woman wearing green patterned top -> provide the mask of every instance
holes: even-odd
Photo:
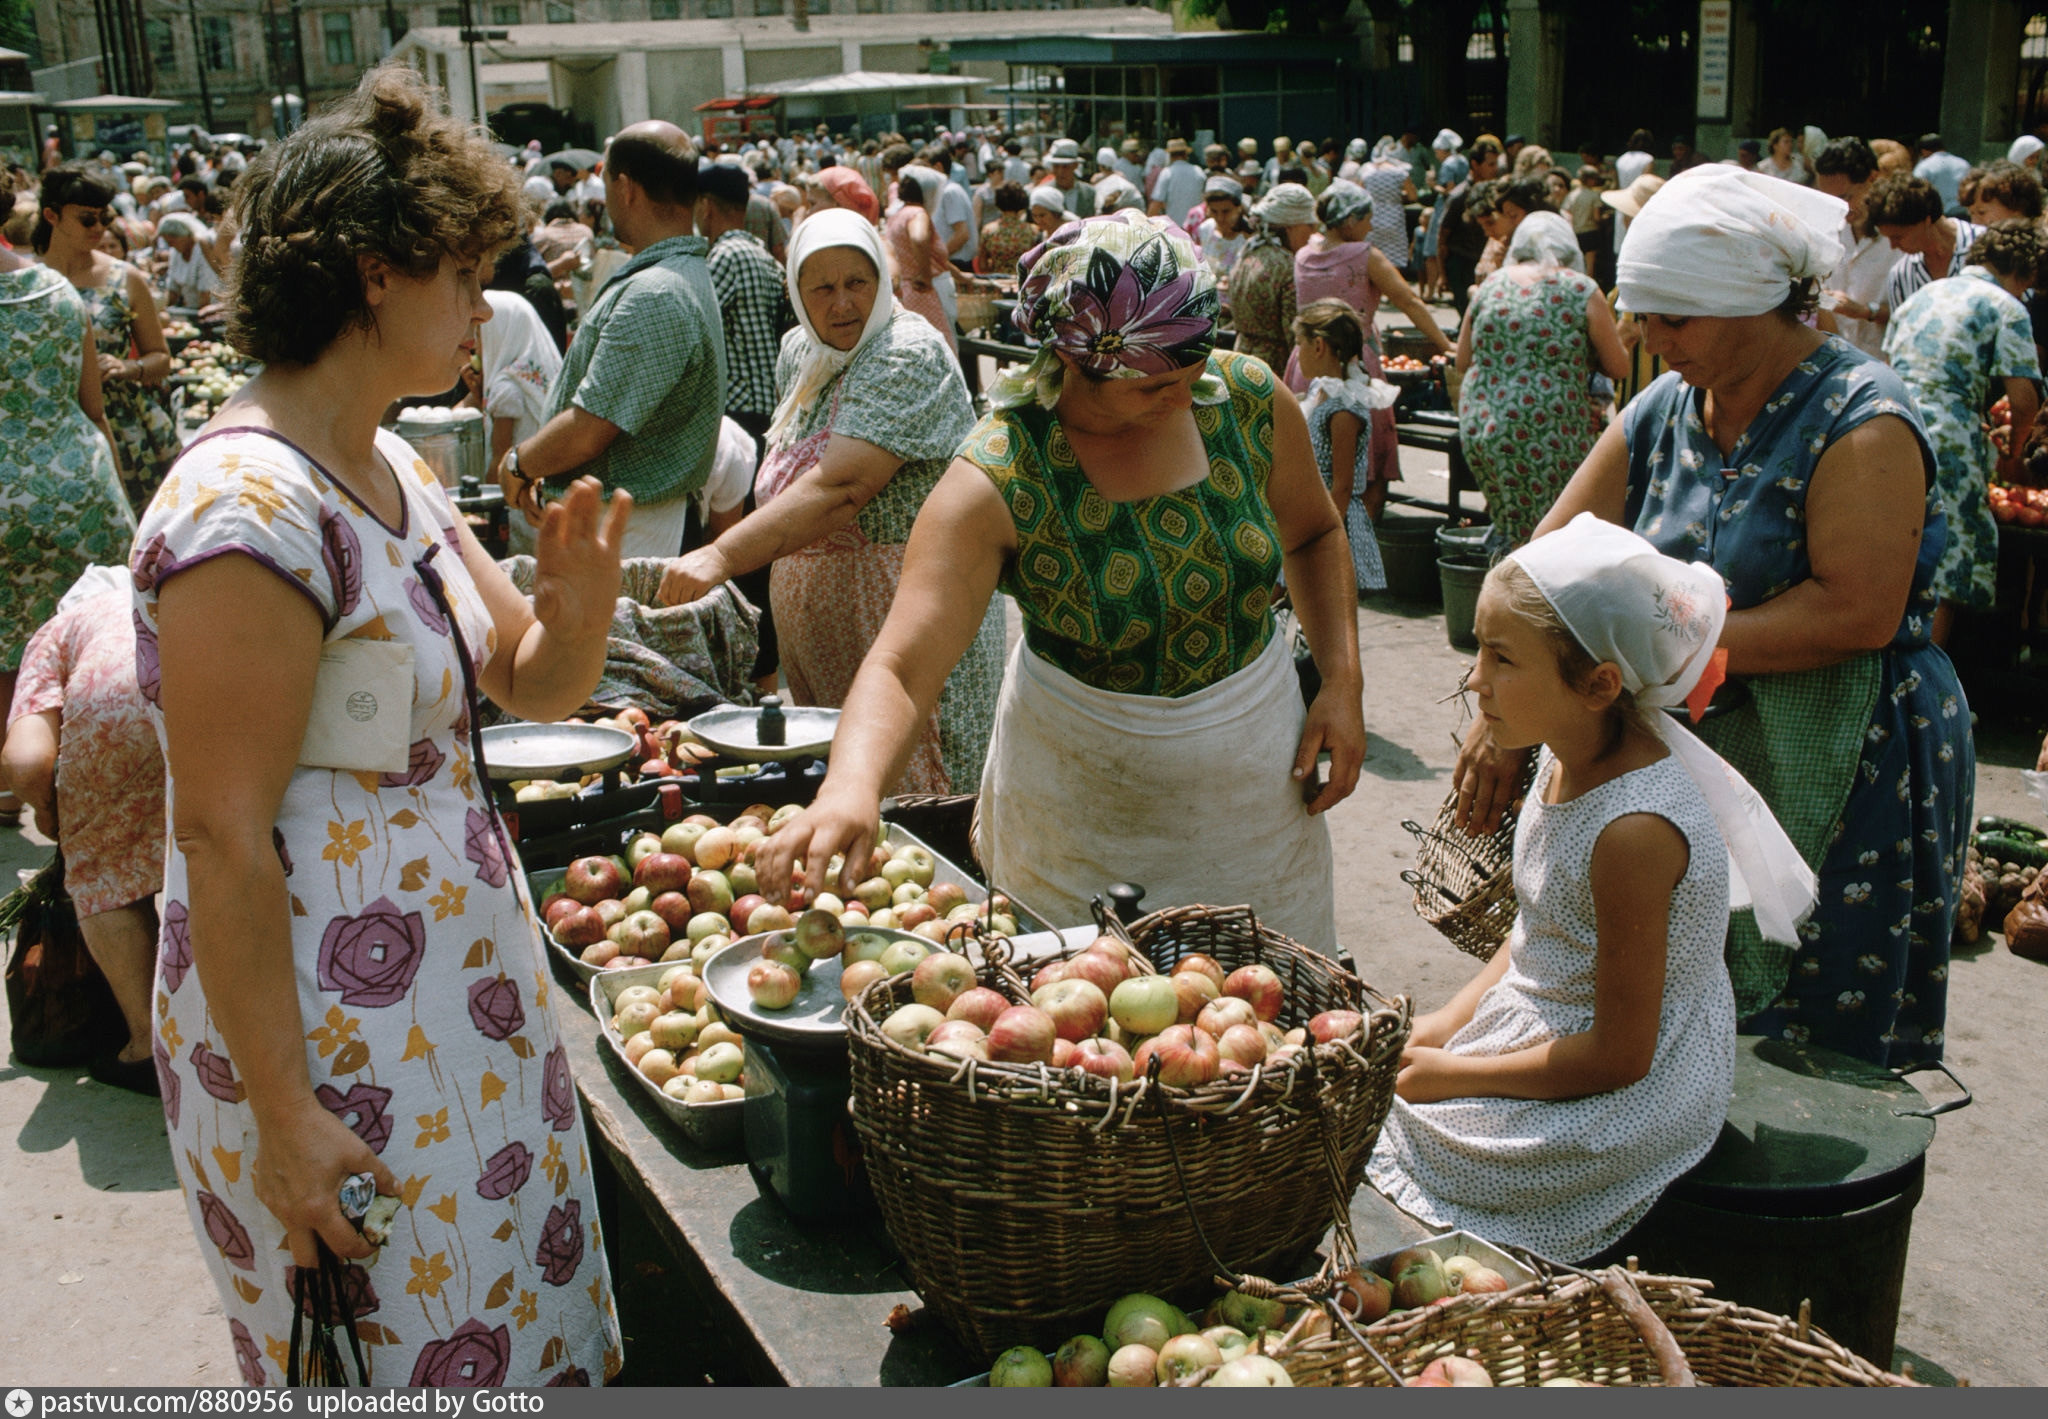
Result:
[[[912,525],[974,419],[957,361],[929,321],[895,304],[884,275],[889,270],[875,226],[856,212],[823,212],[803,222],[792,242],[787,267],[790,298],[800,322],[784,339],[776,375],[780,398],[756,482],[757,509],[712,542],[671,563],[658,594],[663,605],[692,601],[723,581],[770,564],[770,599],[775,611],[782,670],[795,703],[841,707],[896,595]],[[934,706],[928,704],[912,750],[885,788],[900,792],[969,793],[978,789],[1001,677],[1003,630],[1000,609],[987,605]]]
[[[1336,952],[1330,844],[1321,814],[1354,789],[1365,747],[1351,557],[1340,519],[1320,479],[1301,410],[1260,360],[1214,349],[1216,279],[1178,227],[1130,211],[1069,224],[1023,259],[1018,324],[1041,345],[1033,363],[998,382],[993,411],[973,430],[917,521],[895,604],[847,699],[829,775],[816,803],[762,849],[762,891],[779,898],[795,860],[862,862],[877,832],[877,802],[998,589],[1019,600],[1025,637],[1012,654],[984,773],[976,845],[991,878],[1063,926],[1087,921],[1087,902],[1115,879],[1142,882],[1152,905],[1249,903],[1272,928],[1323,952]],[[1305,714],[1287,645],[1275,632],[1270,596],[1282,563],[1325,685]],[[1318,789],[1313,775],[1327,749],[1331,780]]]

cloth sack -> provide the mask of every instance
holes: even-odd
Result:
[[[1123,694],[1090,687],[1016,644],[1005,676],[983,778],[974,846],[991,882],[1061,927],[1087,924],[1092,900],[1115,881],[1144,886],[1146,907],[1249,904],[1264,925],[1322,954],[1337,956],[1332,850],[1325,819],[1308,815],[1292,767],[1305,715],[1288,638],[1276,633],[1252,664],[1213,685],[1179,699]]]
[[[109,985],[84,943],[73,905],[63,886],[62,853],[0,905],[0,929],[13,926],[16,940],[4,972],[13,1056],[24,1066],[58,1068],[81,1065],[119,1046],[126,1037],[126,1025]]]

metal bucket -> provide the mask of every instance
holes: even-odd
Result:
[[[403,411],[397,419],[397,433],[436,474],[443,487],[455,489],[465,476],[481,481],[487,472],[484,412],[471,408],[420,407]]]

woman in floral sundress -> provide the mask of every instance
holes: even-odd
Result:
[[[596,483],[583,479],[543,522],[532,604],[487,559],[427,467],[377,421],[394,398],[445,390],[475,349],[492,254],[523,221],[517,179],[403,67],[390,67],[252,164],[236,187],[245,246],[230,297],[230,340],[267,365],[182,457],[144,516],[133,557],[138,679],[168,757],[171,829],[156,982],[154,1051],[176,1168],[246,1381],[285,1380],[296,1276],[324,1243],[342,1260],[372,1385],[583,1385],[609,1380],[621,1356],[584,1135],[521,867],[489,795],[475,739],[482,693],[524,719],[551,720],[581,705],[601,671],[629,499],[618,498],[600,530]],[[387,1243],[374,1250],[340,1213],[336,1189],[359,1172],[402,1202]]]

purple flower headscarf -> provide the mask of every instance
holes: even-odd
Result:
[[[1016,367],[999,378],[990,399],[997,408],[1013,408],[1035,400],[1048,409],[1058,400],[1064,366],[1057,356],[1062,351],[1092,373],[1107,378],[1143,378],[1204,364],[1214,346],[1219,304],[1214,273],[1198,256],[1185,232],[1167,220],[1127,210],[1062,225],[1049,239],[1019,259],[1020,289],[1014,324],[1041,347],[1029,366]],[[1205,374],[1194,387],[1197,400],[1209,404],[1222,396],[1220,381]]]

